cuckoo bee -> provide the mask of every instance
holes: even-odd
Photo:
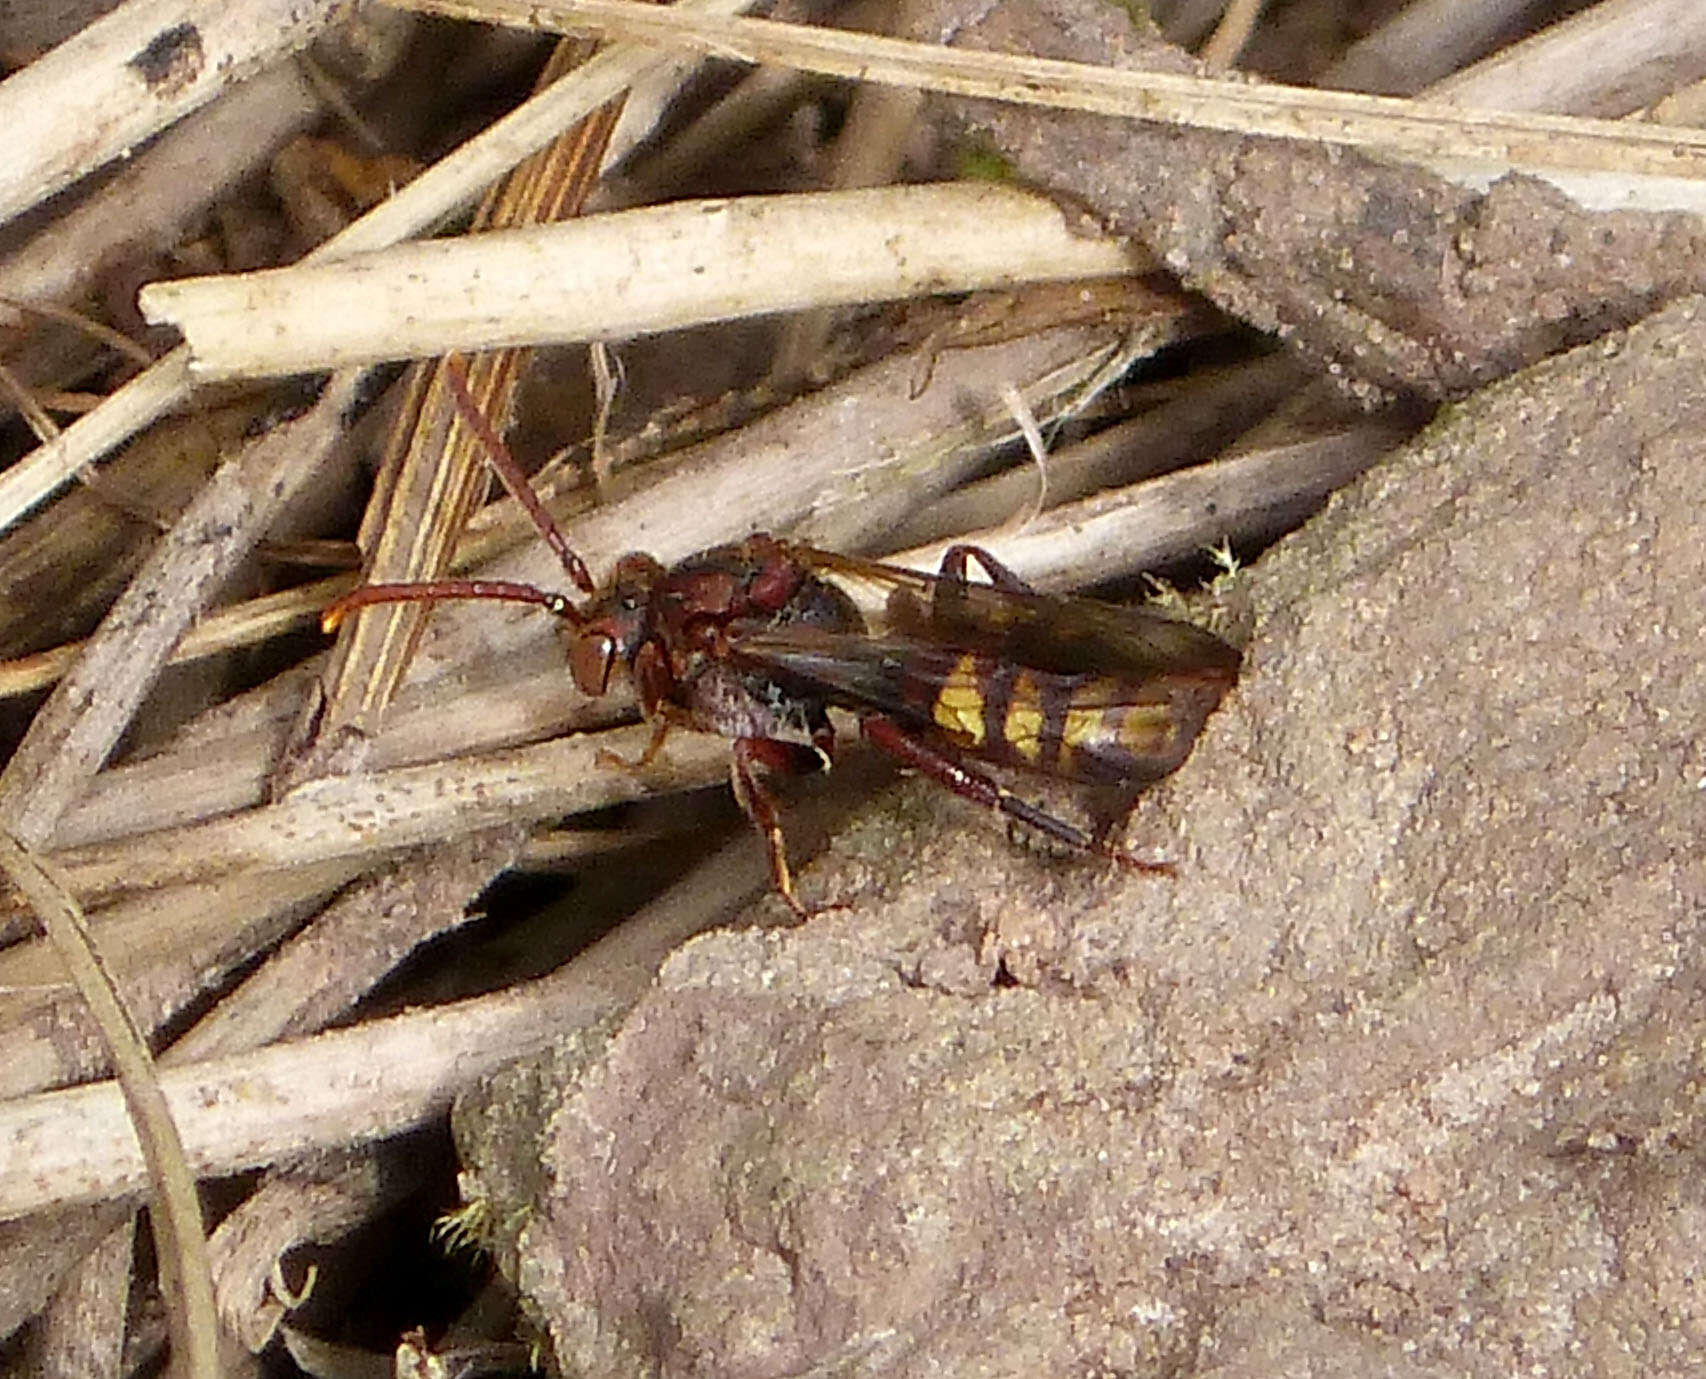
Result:
[[[455,580],[362,586],[333,607],[331,621],[355,608],[386,602],[497,598],[539,605],[566,623],[569,672],[582,692],[603,696],[619,670],[631,680],[653,734],[639,765],[654,759],[672,729],[683,728],[732,738],[731,778],[737,800],[767,844],[775,888],[800,916],[808,913],[793,886],[776,804],[764,777],[825,769],[836,745],[829,709],[851,712],[864,739],[905,765],[1059,843],[1141,870],[1168,872],[1168,864],[1148,862],[1020,797],[983,769],[985,763],[1131,791],[1176,769],[1240,669],[1240,653],[1211,632],[1153,611],[1037,592],[981,547],[954,546],[934,575],[837,554],[761,533],[701,552],[668,568],[645,553],[622,556],[605,586],[595,584],[496,437],[483,424],[453,371],[453,390],[484,437],[494,467],[531,516],[583,597],[505,581]],[[849,592],[860,585],[882,612],[868,619]],[[989,582],[969,577],[975,562]]]
[[[578,562],[565,563],[586,596],[584,601],[526,584],[476,580],[365,586],[341,601],[340,611],[382,602],[478,598],[538,604],[566,622],[570,673],[583,693],[604,695],[619,668],[634,684],[653,735],[640,764],[655,758],[671,729],[684,728],[732,738],[731,776],[736,798],[767,844],[775,887],[797,913],[809,913],[793,889],[777,808],[763,777],[820,770],[832,763],[835,739],[829,708],[851,712],[865,741],[955,792],[1069,847],[1143,870],[1166,871],[1021,798],[981,768],[985,762],[1093,784],[1134,788],[1177,769],[1239,669],[1238,652],[1198,626],[1152,611],[1036,592],[985,550],[953,546],[935,575],[828,552],[762,534],[704,551],[668,568],[643,553],[623,556],[606,587],[594,586]],[[881,618],[868,619],[846,589],[860,584],[882,595]],[[973,561],[988,575],[988,584],[968,578]]]

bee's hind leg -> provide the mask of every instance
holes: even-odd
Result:
[[[954,751],[916,737],[886,716],[868,713],[860,718],[861,736],[906,766],[915,769],[956,794],[989,808],[1077,851],[1100,856],[1139,871],[1173,875],[1175,868],[1169,863],[1143,861],[1111,843],[1105,827],[1092,834],[1036,806],[998,784],[992,777],[959,757]]]

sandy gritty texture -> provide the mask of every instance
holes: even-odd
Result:
[[[488,1198],[527,1297],[568,1372],[584,1375],[1650,1375],[1695,1369],[1706,1349],[1706,1181],[1701,1178],[1702,900],[1706,890],[1706,699],[1698,636],[1705,620],[1706,304],[1694,300],[1484,391],[1248,572],[1249,670],[1183,770],[1139,804],[1133,840],[1180,863],[1172,882],[1020,849],[967,803],[911,783],[872,804],[803,878],[806,895],[850,903],[799,928],[715,933],[687,945],[628,1019],[500,1082],[458,1114],[474,1194]]]
[[[1478,194],[1417,170],[1339,148],[978,101],[942,98],[932,105],[953,135],[999,152],[1018,179],[1084,211],[1102,228],[1140,241],[1185,283],[1233,315],[1283,337],[1353,393],[1370,399],[1388,393],[1452,398],[1563,348],[1636,321],[1665,300],[1706,289],[1706,237],[1694,215],[1625,212],[1591,215],[1542,182],[1514,176]],[[913,0],[912,37],[1160,72],[1201,72],[1190,55],[1137,29],[1123,7],[1085,0]]]

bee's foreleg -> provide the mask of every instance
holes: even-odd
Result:
[[[777,803],[762,781],[762,773],[806,774],[823,769],[826,759],[824,748],[763,738],[746,737],[735,739],[731,756],[731,782],[737,803],[766,843],[774,887],[801,920],[820,912],[805,905],[795,892]]]

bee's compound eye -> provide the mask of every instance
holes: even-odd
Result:
[[[601,696],[606,692],[616,656],[616,642],[609,633],[586,630],[578,633],[571,639],[569,651],[569,666],[576,686],[588,696]]]

